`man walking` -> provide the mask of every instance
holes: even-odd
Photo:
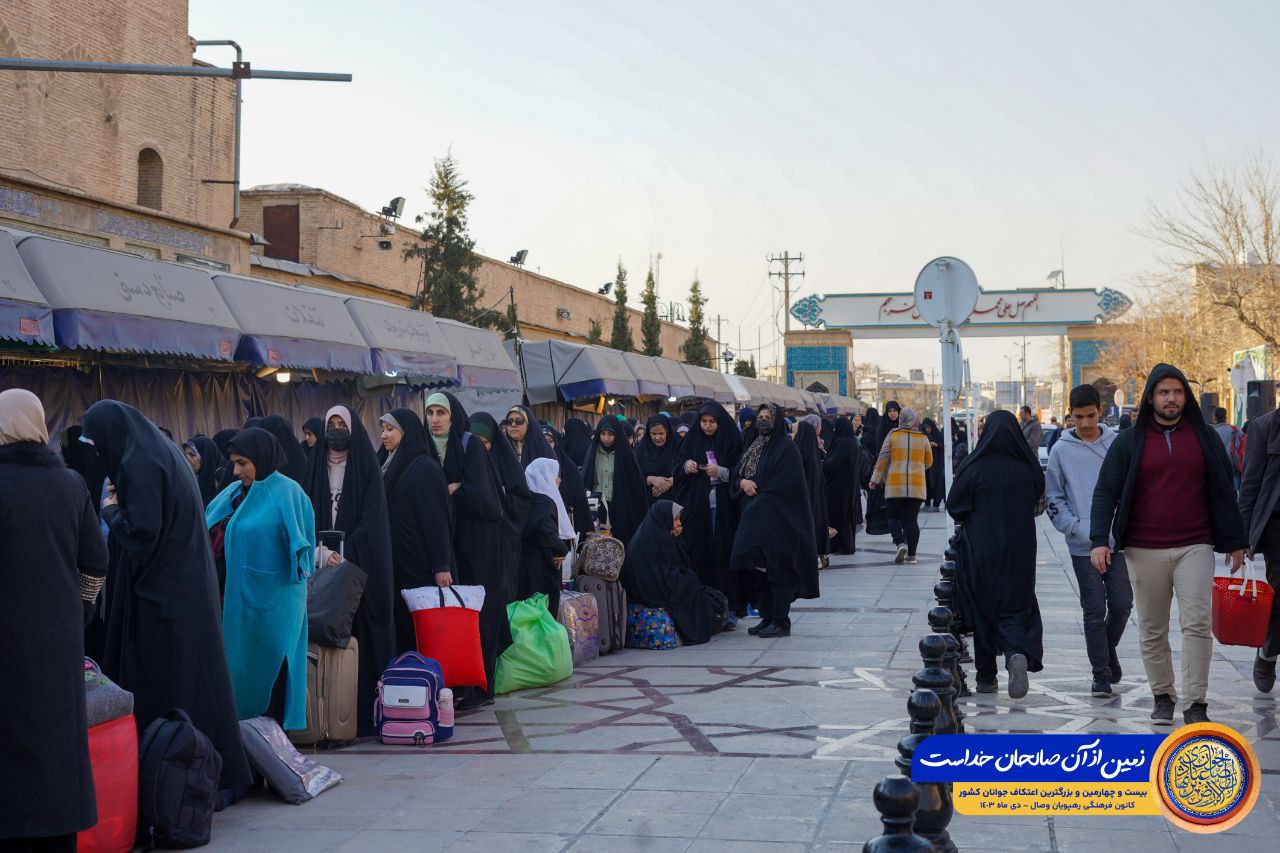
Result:
[[[1093,494],[1103,462],[1118,433],[1101,424],[1101,401],[1099,392],[1093,385],[1085,384],[1072,389],[1069,396],[1070,411],[1067,417],[1075,428],[1061,431],[1050,452],[1046,478],[1047,512],[1055,528],[1064,534],[1078,584],[1083,617],[1085,643],[1092,670],[1091,692],[1094,697],[1105,698],[1112,696],[1111,685],[1120,681],[1122,674],[1116,651],[1132,609],[1133,593],[1123,553],[1114,554],[1109,565],[1097,570],[1091,562],[1090,515]]]
[[[1024,404],[1020,410],[1019,415],[1021,430],[1034,455],[1038,456],[1042,435],[1042,425],[1033,415],[1031,408]]]
[[[1141,654],[1154,697],[1153,724],[1172,725],[1176,696],[1168,635],[1171,599],[1176,595],[1182,635],[1182,677],[1188,703],[1183,714],[1185,723],[1207,722],[1207,683],[1213,643],[1211,632],[1211,594],[1215,551],[1228,554],[1225,560],[1234,574],[1243,563],[1246,538],[1232,488],[1230,464],[1225,449],[1193,403],[1191,390],[1183,374],[1172,365],[1156,364],[1147,380],[1134,428],[1118,433],[1104,460],[1092,501],[1090,530],[1092,566],[1102,573],[1114,563],[1111,542],[1126,556],[1138,614]]]
[[[1267,582],[1280,591],[1280,412],[1273,410],[1255,419],[1250,426],[1251,436],[1246,448],[1239,497],[1239,509],[1247,535],[1250,554],[1261,551],[1265,560]],[[1273,601],[1266,641],[1254,661],[1252,677],[1256,688],[1262,692],[1270,692],[1275,683],[1277,656],[1280,652],[1280,601]]]
[[[1213,428],[1215,432],[1222,441],[1232,465],[1234,486],[1239,489],[1240,475],[1244,453],[1244,444],[1243,435],[1239,428],[1228,422],[1227,411],[1222,407],[1216,407],[1213,412],[1214,422]]]

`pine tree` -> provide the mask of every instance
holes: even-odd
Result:
[[[650,267],[642,296],[643,310],[643,316],[641,324],[642,338],[642,353],[647,356],[662,356],[663,350],[660,342],[661,326],[657,310],[657,303],[656,284],[652,269]]]
[[[476,281],[475,273],[481,265],[480,257],[474,252],[475,240],[468,234],[468,207],[474,197],[467,189],[468,183],[462,176],[457,162],[450,153],[435,161],[433,177],[428,192],[432,201],[432,211],[416,217],[415,222],[423,226],[418,243],[404,250],[404,260],[420,259],[421,278],[411,306],[417,309],[431,311],[435,316],[490,326],[501,325],[504,319],[501,313],[484,312],[479,303],[484,293]]]
[[[679,348],[687,363],[703,367],[712,367],[712,358],[707,345],[708,333],[704,321],[704,308],[706,301],[702,293],[699,280],[695,277],[690,288],[689,307],[689,337]]]
[[[749,360],[738,359],[734,365],[734,373],[739,376],[743,376],[751,378],[756,378],[757,374],[753,355]]]
[[[626,306],[627,298],[626,284],[627,272],[619,259],[614,285],[615,305],[609,347],[624,351],[634,351],[634,343]]]
[[[602,343],[603,337],[603,331],[601,323],[593,317],[590,321],[589,332],[587,338],[587,343],[593,345],[598,345]]]

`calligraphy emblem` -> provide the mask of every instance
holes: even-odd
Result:
[[[1215,724],[1197,724],[1183,728],[1166,740],[1153,763],[1153,779],[1162,810],[1171,821],[1185,829],[1201,833],[1222,831],[1243,819],[1256,801],[1260,785],[1260,772],[1257,760],[1246,739],[1230,728]]]

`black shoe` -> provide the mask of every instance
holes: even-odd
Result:
[[[785,637],[790,637],[790,630],[781,626],[776,623],[770,623],[758,632],[756,636],[767,639]]]
[[[1276,679],[1277,660],[1267,661],[1259,655],[1255,659],[1252,672],[1253,683],[1258,691],[1268,693],[1273,689]]]
[[[1094,677],[1091,688],[1091,695],[1096,698],[1112,698],[1112,693],[1111,686],[1108,680],[1103,677]]]
[[[1115,684],[1119,683],[1122,679],[1122,669],[1114,648],[1110,648],[1109,655],[1110,683]]]
[[[747,633],[752,636],[757,636],[768,624],[767,620],[761,619],[761,621],[747,630]]]
[[[1009,675],[1008,688],[1008,698],[1019,699],[1024,698],[1028,691],[1029,685],[1027,672],[1028,664],[1026,657],[1020,653],[1013,653],[1007,658],[1006,669]]]
[[[1153,725],[1172,726],[1175,703],[1172,697],[1166,694],[1156,694],[1154,698],[1153,710],[1150,716],[1150,719]]]
[[[977,680],[976,685],[976,693],[993,694],[998,692],[998,681],[994,680],[988,681]]]
[[[1201,702],[1197,702],[1190,705],[1184,712],[1184,724],[1188,725],[1196,723],[1208,723],[1210,721],[1207,715],[1207,703]]]

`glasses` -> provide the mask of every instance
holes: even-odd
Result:
[[[526,424],[525,420],[521,418],[514,418],[510,420],[510,424],[514,426],[522,426]]]

